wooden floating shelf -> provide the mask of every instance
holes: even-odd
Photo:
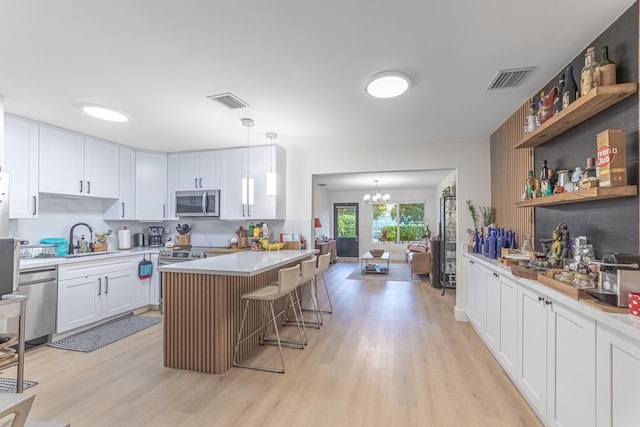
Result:
[[[530,133],[525,134],[515,145],[514,148],[533,148],[541,145],[615,104],[629,96],[637,92],[638,83],[623,83],[621,84],[606,86],[602,86],[591,89],[587,94],[579,98],[571,104],[564,110],[548,119],[545,123]]]
[[[518,208],[556,205],[606,199],[636,196],[638,193],[638,188],[634,185],[626,186],[604,187],[597,187],[570,192],[557,194],[519,202],[514,205]]]

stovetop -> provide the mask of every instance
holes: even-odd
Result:
[[[248,249],[249,248],[238,248],[216,247],[192,246],[190,247],[175,247],[162,249],[159,253],[159,257],[163,259],[194,259],[205,258],[208,256],[212,256],[235,252]]]

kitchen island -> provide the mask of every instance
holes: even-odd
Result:
[[[243,251],[220,256],[163,266],[159,268],[163,278],[164,331],[163,342],[164,366],[215,374],[223,373],[232,366],[233,354],[244,307],[240,296],[277,280],[279,270],[299,263],[314,256],[317,249],[304,250],[258,251]],[[258,305],[250,307],[246,327],[253,331],[259,324],[261,312]],[[259,345],[257,335],[243,343],[239,350],[239,357],[243,358]]]

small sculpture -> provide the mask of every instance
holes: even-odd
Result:
[[[569,231],[567,225],[561,222],[553,231],[551,239],[546,238],[540,240],[546,258],[542,260],[537,260],[531,262],[538,267],[552,268],[561,267],[563,259],[569,257]]]
[[[553,116],[554,112],[554,101],[558,93],[558,87],[554,87],[549,93],[542,98],[542,104],[537,113],[539,122],[541,125],[548,119]]]

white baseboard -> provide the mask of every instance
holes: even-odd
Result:
[[[454,318],[458,321],[468,322],[468,318],[465,310],[461,309],[459,309],[456,305],[454,308]]]

